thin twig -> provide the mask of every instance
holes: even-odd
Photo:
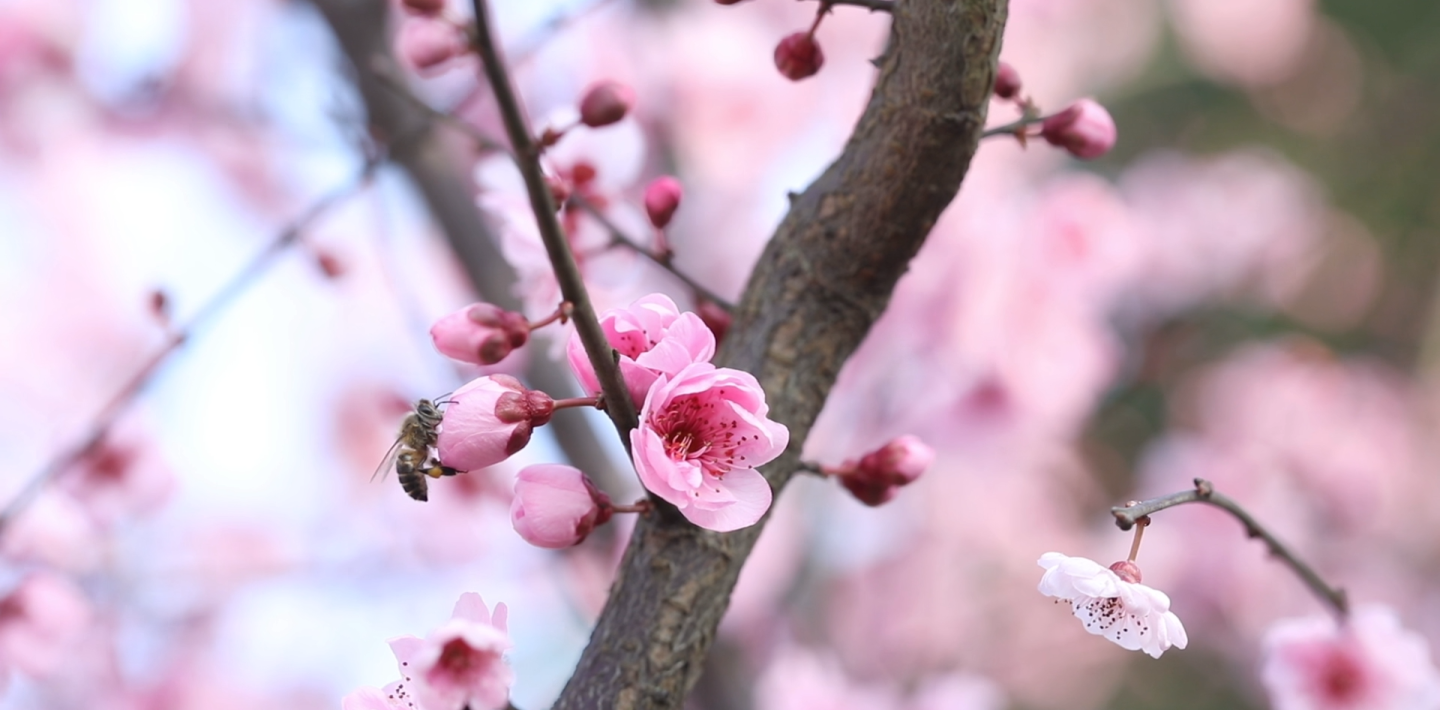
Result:
[[[1143,517],[1179,505],[1190,503],[1204,503],[1221,508],[1240,521],[1249,537],[1261,539],[1272,554],[1290,567],[1301,579],[1336,615],[1343,623],[1349,612],[1348,599],[1343,589],[1331,587],[1307,564],[1301,560],[1233,500],[1215,491],[1212,482],[1196,477],[1193,489],[1113,508],[1112,513],[1120,530],[1129,530]]]
[[[861,7],[869,9],[873,12],[877,11],[893,13],[896,4],[896,0],[821,0],[821,5],[828,9],[829,6],[847,5]]]
[[[640,245],[640,243],[624,232],[593,203],[578,194],[571,194],[570,201],[596,219],[598,223],[611,234],[611,245],[625,247],[647,258],[654,263],[668,271],[690,288],[699,296],[714,303],[728,313],[733,312],[734,305],[675,267],[672,260],[656,254]]]
[[[183,346],[202,324],[214,317],[226,305],[251,285],[271,265],[275,258],[297,242],[304,229],[338,202],[352,195],[369,183],[379,163],[378,159],[369,160],[353,180],[322,197],[282,229],[273,240],[211,298],[185,323],[173,331],[168,339],[96,414],[84,438],[78,443],[60,452],[26,482],[20,491],[0,513],[0,535],[1,537],[48,483],[101,445],[119,418],[153,380],[160,368],[172,354]]]
[[[553,196],[544,179],[535,144],[496,44],[485,0],[473,0],[476,25],[476,46],[516,156],[516,162],[525,180],[532,209],[564,299],[572,303],[574,324],[604,394],[607,411],[628,454],[630,450],[630,432],[639,424],[635,408],[612,354],[612,350],[600,326],[567,238],[559,222]]]
[[[1019,131],[1027,127],[1042,123],[1050,117],[1048,116],[1040,116],[1027,116],[1011,123],[1002,125],[985,131],[980,135],[982,139],[998,136],[1013,136]]]

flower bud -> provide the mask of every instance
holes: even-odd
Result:
[[[1113,119],[1103,106],[1088,98],[1081,99],[1064,110],[1046,119],[1042,124],[1041,134],[1050,144],[1062,147],[1074,156],[1083,159],[1097,158],[1108,152],[1115,144],[1117,132]]]
[[[506,375],[491,375],[475,379],[451,395],[449,404],[444,410],[436,446],[440,462],[444,465],[462,471],[472,471],[501,462],[527,445],[534,428],[548,422],[554,409],[554,400],[546,393],[526,389],[516,378]]]
[[[824,61],[823,53],[810,32],[797,32],[783,38],[774,51],[774,61],[781,74],[792,81],[798,81],[813,75],[820,69]]]
[[[396,40],[398,54],[413,68],[421,71],[434,68],[463,53],[466,49],[455,27],[445,22],[424,17],[414,17],[405,21]]]
[[[597,489],[581,471],[571,466],[552,464],[540,464],[526,467],[518,473],[511,509],[512,525],[524,540],[538,547],[557,549],[576,545],[583,541],[594,528],[610,520],[613,509],[609,496]]]
[[[446,0],[402,0],[403,7],[409,12],[421,15],[436,15],[442,12],[446,6]]]
[[[593,85],[587,90],[580,103],[581,122],[585,125],[594,128],[610,125],[622,120],[634,104],[634,92],[629,87],[614,81],[603,81]]]
[[[643,200],[645,209],[651,223],[658,229],[662,229],[667,226],[680,203],[683,195],[682,187],[679,181],[672,176],[663,176],[654,180],[646,187]]]
[[[907,485],[917,479],[932,463],[935,455],[933,450],[916,437],[907,435],[891,441],[879,449],[864,456],[857,462],[848,462],[833,473],[839,476],[840,482],[860,501],[871,506],[878,506],[894,498],[899,487]]]
[[[1017,71],[1010,65],[1002,61],[998,65],[994,88],[994,95],[1002,99],[1013,99],[1017,97],[1022,87],[1021,79]]]
[[[491,365],[501,361],[516,348],[524,345],[528,340],[530,329],[528,322],[522,314],[506,311],[490,303],[476,303],[442,317],[432,326],[430,333],[437,350],[446,356],[459,361],[480,365]]]

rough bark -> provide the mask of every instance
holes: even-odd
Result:
[[[1006,0],[902,0],[896,4],[888,46],[870,102],[841,156],[802,194],[796,197],[751,277],[716,363],[756,373],[768,395],[772,417],[791,428],[791,448],[765,472],[778,492],[796,471],[800,449],[842,366],[887,305],[895,285],[937,219],[958,190],[982,131],[1006,14]],[[646,516],[638,523],[605,606],[575,672],[556,708],[678,708],[697,679],[741,568],[765,522],[727,535],[698,529],[672,513]]]

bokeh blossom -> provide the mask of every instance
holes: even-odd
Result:
[[[1331,616],[1316,616],[1278,621],[1267,633],[1261,676],[1275,710],[1433,710],[1440,707],[1440,672],[1435,667],[1425,638],[1402,627],[1394,610],[1383,606],[1366,606],[1355,610],[1341,627]]]
[[[1170,600],[1164,593],[1139,583],[1124,580],[1115,572],[1091,560],[1050,552],[1041,556],[1037,564],[1046,570],[1039,585],[1039,592],[1071,603],[1074,615],[1081,620],[1089,633],[1101,636],[1128,650],[1141,650],[1156,658],[1172,646],[1183,649],[1188,643],[1186,632],[1178,617],[1169,610]]]
[[[764,392],[752,374],[701,362],[690,365],[672,376],[661,376],[652,387],[640,414],[640,426],[630,433],[635,465],[644,487],[677,507],[687,519],[699,526],[722,532],[753,525],[769,508],[773,495],[768,482],[756,468],[780,455],[790,441],[786,426],[768,419]]]
[[[507,610],[504,604],[496,604],[493,616],[478,594],[466,592],[456,603],[451,619],[424,639],[409,636],[392,639],[390,643],[403,677],[409,684],[408,691],[424,710],[459,710],[467,706],[472,710],[496,710],[507,705],[513,673],[501,656],[511,647],[507,629]]]

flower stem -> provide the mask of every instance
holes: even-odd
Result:
[[[1128,558],[1128,561],[1135,562],[1137,558],[1143,535],[1144,529],[1149,526],[1150,520],[1148,516],[1142,516],[1135,521],[1135,533],[1134,537]]]
[[[629,456],[630,452],[629,432],[639,424],[636,409],[612,355],[612,350],[601,328],[567,238],[557,218],[553,195],[544,179],[537,149],[495,41],[486,0],[473,0],[476,28],[476,48],[481,60],[485,76],[490,84],[519,168],[524,178],[533,213],[563,297],[574,305],[572,315],[576,330],[605,396],[606,409]]]
[[[652,503],[646,499],[642,499],[631,505],[616,505],[612,504],[611,509],[612,513],[637,513],[642,514],[650,512],[654,507]]]
[[[602,403],[603,397],[596,396],[594,397],[580,397],[559,399],[553,401],[553,407],[557,410],[567,408],[587,407],[599,409],[603,409]]]
[[[1335,614],[1343,622],[1349,614],[1348,599],[1343,589],[1331,587],[1307,564],[1301,560],[1233,500],[1215,491],[1212,483],[1204,479],[1196,478],[1192,489],[1111,509],[1120,530],[1128,530],[1149,515],[1179,505],[1189,503],[1204,503],[1223,509],[1241,522],[1248,537],[1261,539],[1272,554],[1288,566]]]
[[[570,318],[573,310],[573,305],[567,301],[561,303],[559,307],[553,313],[541,320],[527,324],[530,330],[534,330],[548,325],[557,321],[564,323]]]

